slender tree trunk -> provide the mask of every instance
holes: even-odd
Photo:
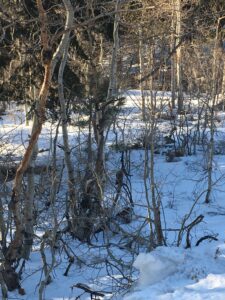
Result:
[[[101,67],[102,69],[103,67],[103,59],[104,55],[103,40],[103,34],[100,34],[100,46],[99,59],[99,63]]]
[[[223,109],[224,111],[225,101],[225,52],[224,50],[223,57],[223,64],[222,83],[221,90],[223,105]]]
[[[224,17],[218,19],[217,24],[216,34],[214,51],[214,55],[213,76],[213,93],[216,97],[216,101],[217,100],[220,93],[223,94],[225,86],[224,88],[225,81],[224,83],[225,77],[224,72],[225,68],[224,64],[225,52],[223,48],[223,25],[222,25],[224,21],[223,22],[221,21],[225,19],[225,15]],[[214,103],[217,104],[217,103],[218,102]]]
[[[210,201],[212,189],[212,179],[213,165],[213,161],[214,143],[214,106],[210,107],[210,122],[209,127],[210,125],[210,138],[208,148],[208,155],[207,170],[208,174],[207,181],[207,190],[205,199],[205,203],[208,204]]]
[[[28,146],[25,152],[22,160],[17,170],[13,187],[11,200],[9,204],[9,208],[12,213],[15,225],[15,231],[13,239],[9,245],[6,255],[6,263],[11,264],[21,257],[24,234],[25,233],[23,221],[21,204],[22,198],[21,192],[23,175],[28,168],[30,164],[36,148],[38,139],[45,121],[45,107],[48,95],[52,77],[55,67],[64,50],[64,43],[66,39],[65,34],[63,36],[60,43],[53,56],[51,55],[52,49],[50,48],[49,41],[48,24],[47,15],[43,7],[41,0],[36,0],[41,27],[41,40],[43,48],[42,53],[42,57],[44,69],[44,78],[37,102],[36,111],[34,118],[32,131]],[[27,207],[31,207],[33,204],[33,197],[29,197],[27,200]],[[30,223],[28,226],[32,226]]]
[[[171,104],[173,110],[175,108],[176,90],[176,56],[174,53],[171,57]],[[172,26],[171,43],[171,51],[176,47],[175,30],[175,23],[176,25],[175,17],[176,17],[174,4],[174,0],[172,0],[172,23],[171,28]]]
[[[180,47],[178,47],[176,51],[176,76],[177,80],[178,98],[178,112],[181,112],[183,109],[183,96],[182,77],[182,48]],[[181,0],[175,0],[176,2],[175,6],[176,12],[176,46],[180,43],[181,33]]]
[[[33,234],[34,212],[34,200],[35,186],[34,177],[35,157],[36,157],[38,153],[38,149],[37,145],[36,145],[33,150],[33,154],[29,165],[29,171],[27,175],[27,189],[24,196],[24,215],[23,219],[24,229],[24,235],[23,250],[22,257],[28,260],[30,255],[30,253],[33,243]]]
[[[140,77],[140,86],[139,86],[141,91],[142,105],[142,118],[144,122],[146,118],[146,108],[145,97],[143,83],[142,79],[144,75],[144,65],[143,48],[143,37],[142,28],[140,24],[139,27],[139,59]]]
[[[154,148],[155,138],[156,123],[155,114],[155,108],[154,97],[152,94],[151,99],[151,114],[150,135],[150,177],[151,183],[150,181],[151,191],[152,205],[153,209],[154,221],[155,228],[157,241],[157,245],[163,245],[163,234],[161,224],[160,210],[161,204],[161,199],[156,194],[155,173],[154,161],[155,161],[154,153],[155,147]]]
[[[4,208],[3,203],[1,198],[0,200],[0,242],[3,253],[5,252],[6,248],[6,236],[7,228],[5,223],[4,214]]]
[[[221,90],[223,105],[223,109],[224,111],[225,103],[225,50],[223,46],[223,40],[222,40],[221,47],[222,45],[221,50],[221,58],[222,74],[222,79]],[[220,21],[225,19],[225,17],[224,17],[220,19]],[[222,39],[222,35],[221,38]]]
[[[2,263],[0,263],[0,284],[1,288],[2,300],[6,300],[10,298],[8,298],[8,294],[7,291],[8,293],[7,287],[6,285],[3,277],[4,267]],[[0,247],[0,261],[3,262],[5,258],[4,257],[3,252],[2,254],[2,250]]]
[[[110,100],[111,97],[116,97],[118,92],[117,77],[117,62],[119,46],[119,37],[118,33],[119,25],[119,16],[118,12],[120,0],[117,0],[116,3],[115,10],[114,27],[113,34],[114,40],[112,54],[110,73],[108,92],[106,101]],[[97,148],[97,157],[95,169],[96,174],[98,179],[101,183],[104,170],[104,158],[105,136],[104,132],[105,130],[105,122],[102,122],[105,113],[108,107],[105,107],[101,109],[96,109],[96,125],[95,125]]]
[[[66,106],[66,102],[64,96],[63,76],[67,60],[69,46],[70,44],[70,35],[71,31],[67,29],[72,26],[73,22],[73,8],[71,4],[70,0],[63,0],[65,7],[66,7],[67,17],[65,29],[68,30],[65,35],[66,37],[64,41],[64,51],[60,65],[58,76],[58,89],[60,105],[61,110],[62,126],[63,137],[64,149],[65,162],[67,170],[68,176],[69,199],[69,203],[67,206],[72,216],[72,220],[76,219],[74,215],[76,208],[76,198],[75,183],[74,170],[71,158],[71,150],[69,145],[68,134],[67,121]]]
[[[148,131],[146,137],[147,141],[146,142],[148,148],[148,142],[150,147],[150,155],[149,168],[150,171],[149,176],[150,182],[151,200],[151,204],[150,204],[147,186],[146,185],[146,179],[148,175],[147,171],[148,169],[147,165],[145,165],[145,175],[144,173],[145,181],[145,186],[146,198],[148,202],[148,210],[149,218],[151,218],[151,213],[154,217],[154,220],[149,220],[150,230],[150,247],[154,247],[154,244],[162,245],[164,241],[162,229],[161,224],[160,210],[161,204],[161,199],[157,196],[157,192],[155,180],[155,168],[154,164],[155,156],[154,152],[155,148],[154,144],[155,142],[156,120],[155,115],[156,101],[154,93],[154,86],[153,76],[151,76],[149,82],[149,87],[151,91],[150,96],[149,94],[150,99],[148,107],[150,117],[149,118],[149,123],[147,127]],[[154,44],[152,44],[150,48],[149,57],[149,68],[152,69],[154,68]],[[153,241],[153,224],[155,228],[156,237],[156,241]],[[148,152],[146,152],[146,157],[147,161],[149,160],[148,156]],[[150,213],[150,207],[153,210]]]
[[[118,88],[117,75],[117,60],[119,45],[119,38],[118,34],[119,20],[118,9],[120,0],[116,0],[115,8],[114,29],[113,33],[114,41],[113,45],[109,79],[109,84],[105,103],[101,103],[97,98],[90,110],[90,114],[93,115],[92,123],[97,147],[96,152],[96,157],[94,169],[86,177],[85,188],[80,210],[81,219],[80,226],[80,231],[77,236],[82,240],[89,240],[90,236],[93,232],[94,225],[101,216],[102,218],[102,204],[104,187],[105,181],[104,182],[105,152],[105,140],[106,142],[105,132],[107,121],[105,115],[108,109],[108,102],[116,97]],[[102,60],[101,53],[100,54],[100,61]],[[84,202],[86,207],[82,207]],[[89,75],[92,70],[89,69]],[[92,113],[92,107],[93,109],[93,114]]]
[[[107,99],[110,99],[112,97],[117,96],[118,87],[117,76],[117,64],[119,45],[119,36],[118,32],[119,26],[119,15],[118,11],[120,2],[120,0],[116,0],[115,11],[114,25],[113,36],[114,42],[113,46],[111,64],[110,75],[110,79],[108,91]]]
[[[144,169],[144,184],[145,194],[147,205],[147,214],[149,226],[149,250],[151,250],[155,247],[154,234],[153,228],[154,224],[153,222],[152,213],[153,211],[149,193],[148,179],[149,177],[149,146],[147,143],[145,149]],[[147,128],[147,133],[149,129]]]
[[[37,113],[38,117],[34,121],[32,133],[30,138],[29,143],[19,167],[18,167],[15,178],[13,188],[11,200],[9,206],[13,214],[16,229],[14,237],[8,249],[7,253],[6,258],[11,262],[15,261],[20,255],[22,246],[23,238],[23,225],[20,205],[21,199],[21,194],[22,182],[23,176],[29,165],[37,142],[42,129],[43,124],[45,119],[45,105],[50,85],[51,71],[51,63],[45,65],[45,75],[39,97],[39,104],[37,108]]]
[[[89,113],[88,130],[88,172],[90,172],[92,168],[93,157],[92,152],[92,113],[93,115],[92,110],[92,103],[89,103]]]
[[[209,122],[210,130],[210,139],[208,147],[208,160],[207,164],[208,174],[207,191],[206,194],[205,203],[209,203],[210,201],[211,194],[212,190],[212,175],[213,169],[214,139],[214,135],[215,131],[214,124],[215,106],[219,92],[219,82],[221,63],[222,49],[221,45],[222,43],[221,36],[221,32],[222,28],[220,23],[221,19],[219,18],[218,20],[216,32],[215,43],[213,55],[213,67],[212,65],[213,72],[212,89],[211,100],[209,104],[210,118],[210,124]]]

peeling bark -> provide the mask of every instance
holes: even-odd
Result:
[[[67,38],[66,33],[63,35],[60,43],[54,54],[52,55],[50,44],[50,38],[48,30],[48,22],[47,15],[43,7],[41,0],[36,0],[39,16],[41,31],[42,55],[42,61],[44,69],[44,77],[37,102],[36,108],[36,112],[33,123],[32,131],[28,146],[25,152],[22,160],[17,170],[13,187],[11,200],[9,204],[9,208],[12,213],[15,225],[15,233],[6,253],[6,260],[9,265],[21,257],[24,238],[24,231],[21,202],[22,200],[21,190],[22,186],[22,181],[24,174],[30,165],[35,150],[37,146],[37,142],[42,130],[42,127],[45,121],[45,108],[53,73],[57,63],[65,49],[65,42]],[[29,197],[27,205],[32,206],[33,197]],[[33,157],[33,163],[36,158]]]

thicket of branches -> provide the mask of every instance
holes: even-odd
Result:
[[[0,92],[2,112],[12,100],[25,105],[27,122],[32,122],[32,129],[26,149],[18,165],[6,165],[6,158],[2,170],[2,187],[6,195],[0,200],[1,268],[0,277],[3,297],[7,298],[7,290],[21,289],[19,282],[21,261],[29,259],[34,242],[39,243],[42,256],[45,279],[41,282],[39,293],[41,300],[44,288],[51,280],[51,273],[55,265],[55,249],[58,242],[68,256],[68,272],[76,257],[69,249],[65,236],[69,236],[83,243],[92,244],[94,236],[100,232],[120,232],[127,242],[125,246],[134,257],[142,244],[150,249],[167,243],[162,227],[160,194],[155,182],[154,165],[154,156],[157,150],[157,124],[163,119],[170,120],[171,130],[167,137],[175,147],[167,153],[166,161],[174,161],[178,156],[195,154],[199,145],[204,145],[206,127],[210,129],[207,151],[207,187],[205,193],[205,202],[209,204],[213,183],[212,179],[215,125],[215,110],[224,109],[225,91],[225,64],[224,59],[225,3],[221,0],[124,0],[103,1],[99,0],[51,0],[2,0],[0,4]],[[144,125],[144,134],[137,144],[129,145],[116,139],[114,147],[120,154],[120,164],[113,174],[106,166],[106,142],[110,129],[116,134],[119,114],[124,101],[122,92],[129,89],[140,89],[142,118]],[[132,197],[129,150],[135,147],[145,149],[144,172],[144,185],[148,216],[134,234],[123,231],[118,222],[130,223],[135,213],[135,203]],[[38,165],[37,158],[39,153],[38,140],[46,121],[52,122],[56,128],[49,165]],[[115,258],[110,249],[109,236],[104,238],[104,245],[109,256],[129,284],[128,266]],[[187,97],[200,100],[197,110],[198,121],[195,129],[188,130],[188,121],[195,109],[186,103]],[[83,138],[69,143],[68,125],[87,131]],[[51,216],[52,228],[45,228],[45,233],[39,241],[36,233],[46,215]],[[187,217],[182,224],[177,243],[179,246],[186,230],[189,234],[196,221],[187,225]],[[158,105],[156,91],[171,92],[171,98],[165,103]],[[50,265],[46,263],[45,246],[51,247],[52,261]],[[63,151],[64,163],[60,166],[57,154],[58,147]],[[57,143],[58,129],[62,127],[63,145]],[[147,224],[149,228],[148,235],[142,236],[141,231]],[[74,115],[79,116],[74,123]]]

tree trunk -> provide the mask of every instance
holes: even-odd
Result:
[[[7,264],[11,264],[21,257],[25,230],[24,229],[21,204],[22,197],[21,192],[23,175],[28,168],[30,164],[36,148],[38,139],[45,121],[45,107],[48,95],[52,77],[56,65],[63,52],[65,47],[64,43],[66,39],[65,34],[64,34],[58,47],[52,58],[49,42],[48,24],[47,15],[43,7],[41,0],[36,0],[41,27],[41,40],[43,48],[42,51],[42,61],[44,69],[44,78],[37,101],[36,112],[34,119],[32,131],[28,146],[25,152],[22,160],[17,170],[13,187],[11,200],[9,204],[9,208],[12,213],[15,225],[15,233],[13,239],[9,245],[6,255]],[[33,203],[33,197],[29,197],[27,200],[27,207],[32,207]],[[32,224],[26,224],[30,227]],[[30,219],[29,215],[27,219]]]
[[[95,126],[95,134],[97,146],[97,157],[95,169],[96,174],[101,183],[104,169],[104,156],[105,136],[104,132],[105,130],[105,126],[104,115],[108,109],[107,105],[101,108],[96,107]],[[119,17],[118,13],[119,5],[120,0],[116,0],[115,11],[114,26],[113,35],[114,41],[112,53],[111,65],[109,83],[107,97],[106,102],[112,98],[117,96],[118,92],[117,77],[117,61],[119,45],[119,37],[118,33],[119,25]]]
[[[222,83],[221,90],[223,105],[223,109],[224,111],[225,101],[225,51],[223,54],[223,64]]]
[[[171,57],[171,104],[173,110],[175,108],[176,90],[176,56],[174,53]],[[176,22],[175,17],[176,17],[174,4],[174,0],[172,0],[172,22],[171,26],[172,31],[171,38],[171,52],[176,47],[175,30],[175,26]]]
[[[214,144],[214,131],[215,133],[214,125],[215,127],[214,122],[215,106],[219,92],[219,82],[221,64],[222,50],[222,38],[221,34],[222,28],[221,23],[220,25],[221,18],[219,18],[217,24],[215,42],[214,50],[213,55],[213,63],[212,70],[213,68],[212,89],[211,100],[209,104],[208,103],[210,115],[210,121],[209,125],[210,129],[210,139],[208,147],[208,157],[207,168],[208,174],[206,198],[205,199],[205,203],[209,203],[210,201],[211,194],[212,190],[212,178],[213,166]]]
[[[142,105],[141,103],[142,109],[142,118],[144,122],[146,118],[146,107],[145,98],[144,89],[143,85],[144,85],[142,80],[141,80],[144,76],[144,65],[143,48],[143,37],[142,28],[140,24],[139,27],[139,59],[140,77],[140,82],[139,86],[141,91]]]
[[[176,53],[176,76],[177,80],[178,100],[178,112],[180,113],[183,109],[183,96],[182,77],[182,50],[181,46],[177,48]],[[181,34],[181,0],[175,0],[176,2],[175,6],[176,14],[176,46],[180,44]]]
[[[160,210],[161,204],[161,199],[156,195],[157,189],[156,191],[155,176],[154,157],[154,153],[155,145],[154,147],[155,139],[156,122],[155,115],[155,103],[153,94],[152,93],[151,100],[151,108],[150,139],[150,176],[151,184],[150,182],[151,188],[151,194],[153,211],[154,219],[154,223],[156,234],[157,241],[157,245],[163,245],[163,241],[164,241],[162,229],[161,224]]]
[[[212,85],[213,83],[212,92],[212,102],[215,96],[215,105],[217,101],[216,101],[218,97],[220,92],[223,93],[223,86],[224,82],[223,82],[225,74],[224,76],[223,72],[225,67],[224,66],[224,60],[223,39],[223,26],[221,25],[222,21],[225,17],[223,17],[218,19],[217,24],[215,42],[213,57],[213,76]]]
[[[51,70],[51,62],[50,62],[44,66],[45,70],[45,75],[41,90],[39,96],[39,101],[37,109],[37,116],[34,121],[32,133],[30,138],[29,143],[19,167],[18,167],[15,178],[13,188],[11,200],[9,206],[13,214],[16,229],[15,230],[15,234],[13,239],[9,246],[6,257],[9,262],[13,262],[20,257],[21,250],[23,241],[23,226],[21,210],[20,204],[21,200],[21,194],[22,182],[23,176],[25,172],[30,164],[31,158],[35,147],[42,129],[43,124],[45,119],[45,104],[47,99],[48,91],[50,86]]]
[[[117,77],[117,60],[119,45],[119,38],[118,34],[119,20],[118,10],[120,1],[116,0],[115,10],[114,27],[113,34],[114,40],[112,52],[111,64],[109,78],[109,83],[106,100],[102,102],[97,98],[90,109],[90,114],[93,115],[92,122],[95,139],[97,147],[96,152],[96,157],[94,170],[89,170],[85,176],[85,184],[83,196],[80,205],[80,214],[81,218],[78,236],[81,240],[89,241],[94,229],[94,225],[98,225],[95,220],[99,220],[102,215],[102,204],[105,180],[104,181],[105,163],[105,157],[106,125],[108,121],[106,118],[107,110],[109,109],[110,101],[114,99],[117,95],[118,88]],[[92,150],[89,148],[90,154]],[[93,107],[93,113],[91,112]],[[100,56],[102,61],[101,54]]]
[[[117,96],[118,87],[117,78],[117,62],[119,46],[119,36],[118,32],[119,26],[119,14],[118,12],[120,0],[116,0],[115,11],[114,25],[113,36],[114,42],[113,46],[111,63],[110,76],[109,86],[108,90],[107,99]]]
[[[67,205],[72,217],[72,220],[76,219],[74,215],[76,208],[76,198],[75,183],[74,170],[71,158],[71,150],[69,145],[68,134],[67,123],[66,104],[64,96],[64,91],[63,80],[64,70],[66,65],[69,46],[70,44],[70,36],[71,30],[67,29],[71,27],[73,23],[73,8],[71,4],[70,0],[63,0],[65,7],[66,7],[67,17],[65,28],[67,31],[65,34],[64,47],[64,51],[61,62],[58,75],[58,89],[60,105],[61,110],[62,126],[63,137],[64,149],[65,162],[67,170],[68,176],[69,199],[69,203]],[[70,221],[69,224],[70,226]]]

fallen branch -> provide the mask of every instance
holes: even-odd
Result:
[[[201,238],[196,242],[196,246],[200,246],[198,245],[203,241],[207,239],[217,241],[219,240],[214,236],[210,235],[207,235]]]
[[[79,288],[85,291],[85,292],[90,294],[91,298],[91,300],[96,300],[100,298],[98,297],[104,297],[106,292],[103,293],[102,291],[95,291],[88,286],[88,285],[82,283],[78,283],[70,287],[73,289],[74,287]]]

